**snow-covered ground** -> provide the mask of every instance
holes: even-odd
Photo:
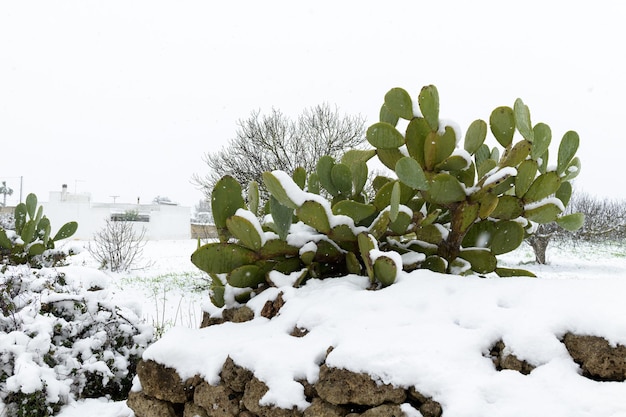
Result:
[[[381,368],[380,378],[385,382],[417,385],[420,390],[441,402],[448,416],[516,416],[520,415],[553,416],[626,416],[626,383],[597,382],[584,379],[557,339],[568,330],[602,336],[614,343],[626,344],[626,247],[580,245],[572,248],[551,245],[548,250],[548,266],[538,266],[532,263],[533,253],[525,246],[501,258],[504,264],[533,270],[540,279],[519,278],[493,279],[446,277],[423,271],[402,275],[398,283],[382,291],[364,291],[365,281],[357,277],[313,283],[297,291],[284,287],[286,305],[271,325],[263,317],[243,325],[255,339],[254,346],[265,343],[273,352],[266,368],[257,351],[238,350],[236,361],[255,370],[270,387],[266,400],[277,404],[307,406],[298,387],[288,382],[294,375],[315,379],[316,364],[329,345],[336,346],[327,360],[330,365],[356,370]],[[141,307],[143,319],[167,331],[162,342],[147,351],[147,356],[168,361],[182,372],[201,373],[211,380],[229,348],[228,343],[212,346],[216,353],[211,361],[189,365],[182,356],[162,354],[185,338],[195,341],[209,336],[214,341],[245,337],[228,333],[233,326],[204,329],[202,338],[187,329],[198,327],[203,303],[209,302],[204,275],[188,261],[198,242],[190,241],[149,241],[144,252],[144,262],[148,267],[123,274],[110,274],[121,301]],[[514,353],[538,367],[527,376],[510,371],[496,372],[484,354],[489,345],[501,337]],[[132,411],[123,403],[89,400],[66,406],[59,416],[66,417],[93,415],[108,417],[133,416]],[[294,324],[311,330],[308,336],[295,342],[310,340],[306,348],[293,349],[290,338],[262,338],[270,327],[290,333]],[[85,251],[72,259],[73,265],[98,267]],[[258,310],[274,290],[263,292],[252,304]],[[396,317],[389,316],[390,306],[401,307],[404,315]],[[280,357],[285,366],[275,367],[275,357]],[[360,319],[367,323],[370,328],[360,327]],[[329,305],[339,309],[331,314]]]

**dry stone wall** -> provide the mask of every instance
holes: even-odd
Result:
[[[137,372],[142,388],[142,392],[131,392],[127,404],[134,410],[136,417],[397,417],[405,416],[400,405],[407,403],[419,410],[424,417],[440,417],[445,412],[437,401],[422,394],[412,387],[407,389],[378,383],[368,375],[321,365],[318,381],[313,385],[301,380],[307,400],[312,404],[305,410],[285,409],[259,405],[260,401],[269,388],[249,370],[243,368],[228,357],[223,366],[219,385],[211,385],[197,377],[182,381],[176,371],[150,360],[138,363]],[[611,346],[605,339],[595,336],[583,336],[567,333],[562,340],[573,360],[581,366],[581,376],[600,381],[626,381],[626,346]],[[527,362],[505,352],[505,344],[500,340],[492,348],[489,354],[497,370],[509,369],[528,375],[535,368]],[[246,306],[225,311],[222,319],[203,318],[203,325],[218,325],[225,321],[241,322],[253,319],[254,313]],[[263,310],[269,318],[277,314],[283,302],[274,303]],[[293,336],[297,337],[306,334],[306,329],[294,329]]]

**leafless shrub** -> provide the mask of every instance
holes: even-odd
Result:
[[[140,231],[136,232],[132,222],[126,221],[116,221],[106,220],[105,226],[98,232],[94,236],[93,242],[89,244],[87,248],[89,252],[100,265],[101,269],[109,269],[114,272],[127,271],[140,260],[146,242],[144,241],[146,230],[143,226]]]

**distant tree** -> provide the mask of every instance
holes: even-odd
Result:
[[[626,238],[626,201],[606,199],[595,197],[583,192],[575,191],[571,198],[565,213],[581,213],[585,215],[584,226],[575,232],[570,232],[558,227],[556,223],[539,224],[535,233],[525,240],[531,246],[535,254],[536,262],[540,264],[546,264],[546,250],[552,239],[569,240],[575,243],[581,241],[599,243],[607,241],[617,241]]]
[[[2,181],[2,185],[0,187],[0,194],[3,194],[3,206],[6,207],[6,199],[7,195],[9,196],[13,194],[13,189],[9,187],[6,185],[6,181]]]
[[[327,103],[304,110],[295,122],[276,109],[272,109],[271,114],[263,115],[258,111],[253,111],[248,119],[239,121],[235,137],[224,147],[218,151],[205,154],[204,159],[210,171],[204,176],[195,174],[192,180],[209,199],[215,183],[224,175],[231,175],[245,186],[253,180],[260,184],[261,195],[265,194],[262,181],[262,172],[280,169],[291,174],[299,165],[311,173],[320,157],[324,155],[339,156],[346,150],[360,146],[365,140],[365,120],[360,116],[340,115],[337,109],[332,109]]]
[[[196,213],[209,212],[211,211],[211,205],[210,200],[209,200],[205,198],[199,200],[197,204],[193,207]]]

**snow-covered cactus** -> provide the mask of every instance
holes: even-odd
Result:
[[[3,263],[14,264],[29,264],[34,267],[47,266],[54,266],[58,260],[65,257],[61,254],[52,252],[55,248],[54,242],[71,237],[76,232],[78,224],[73,221],[64,224],[53,237],[51,233],[51,227],[49,219],[44,215],[42,206],[37,207],[37,196],[31,193],[27,197],[25,203],[18,204],[14,209],[15,231],[6,231],[0,227],[0,253],[2,257]]]
[[[394,282],[399,272],[423,268],[443,273],[495,273],[500,276],[533,275],[523,270],[498,268],[496,256],[516,249],[537,224],[554,222],[571,231],[582,226],[583,218],[580,214],[563,215],[572,191],[570,181],[580,172],[580,162],[576,155],[579,139],[575,132],[567,132],[560,143],[556,168],[548,164],[551,130],[544,122],[532,126],[528,108],[519,98],[512,107],[499,107],[492,112],[488,123],[477,119],[468,128],[462,142],[460,129],[439,119],[439,94],[433,85],[422,88],[416,101],[402,88],[394,88],[386,94],[379,121],[368,128],[366,138],[373,148],[348,150],[339,162],[329,156],[322,157],[311,174],[298,169],[291,177],[282,171],[264,172],[263,180],[271,195],[263,223],[257,219],[254,198],[249,198],[252,211],[246,208],[241,186],[232,177],[224,177],[213,190],[213,211],[220,241],[202,246],[192,255],[192,263],[213,276],[213,302],[220,306],[225,304],[224,292],[229,286],[242,289],[235,291],[236,300],[245,300],[251,291],[272,284],[271,271],[298,274],[295,285],[300,285],[309,277],[322,278],[350,273],[368,275],[373,285],[387,286]],[[369,200],[363,191],[368,177],[367,162],[376,156],[395,175],[375,177],[372,185],[375,195]],[[489,129],[502,149],[485,144]]]

